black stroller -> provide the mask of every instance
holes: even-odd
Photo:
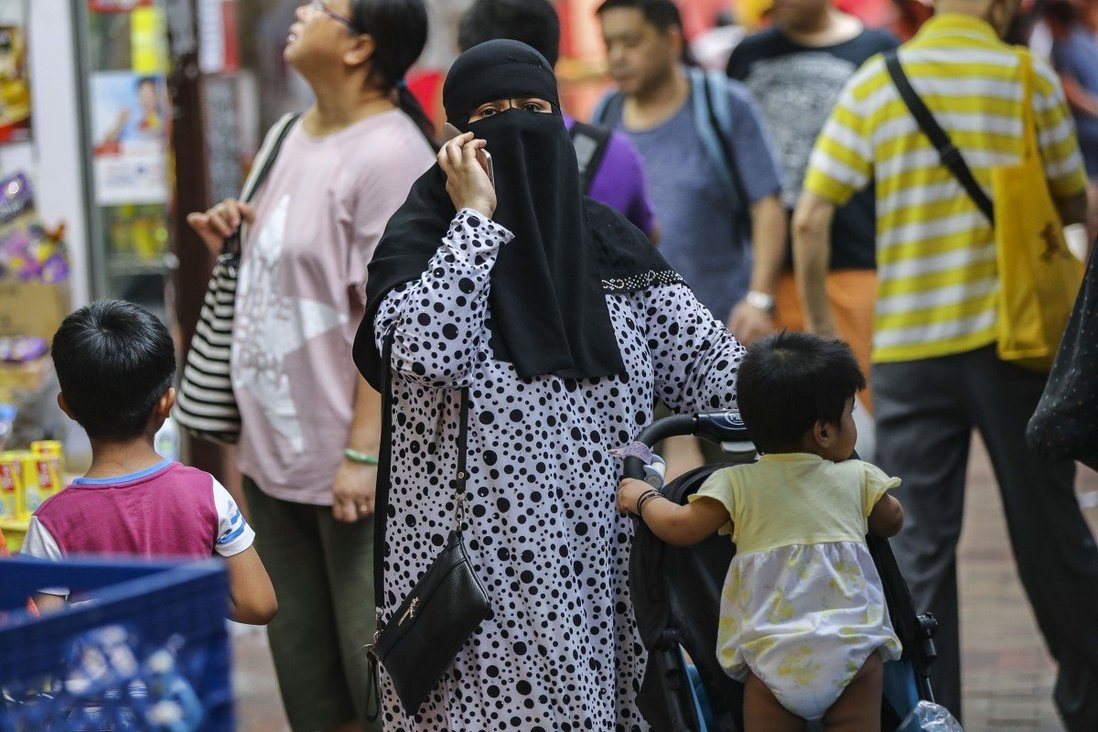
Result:
[[[692,547],[674,547],[663,543],[638,520],[630,562],[630,586],[641,639],[650,655],[640,694],[640,709],[654,730],[680,732],[741,732],[743,728],[743,686],[726,675],[716,660],[720,594],[735,549],[726,536],[714,536]],[[886,664],[881,730],[895,730],[920,700],[933,701],[929,678],[935,653],[932,639],[938,626],[932,615],[916,615],[909,590],[886,540],[872,535],[866,539],[882,580],[891,619],[904,648],[901,660]],[[723,446],[731,464],[754,461],[755,450],[736,411],[710,414],[680,415],[659,420],[641,433],[637,440],[650,447],[670,436],[697,435]],[[704,465],[668,483],[662,490],[666,498],[683,504],[720,465]],[[624,471],[627,477],[644,478],[643,462],[637,457],[626,457]],[[694,663],[688,665],[684,651]]]

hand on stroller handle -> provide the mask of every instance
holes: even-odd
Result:
[[[729,410],[709,413],[698,413],[690,415],[674,415],[657,421],[647,427],[635,438],[636,442],[651,447],[669,437],[684,435],[695,435],[721,445],[726,451],[734,455],[754,452],[754,445],[750,440],[738,411]],[[644,462],[637,457],[625,457],[623,475],[628,478],[645,479]]]

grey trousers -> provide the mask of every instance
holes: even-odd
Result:
[[[1069,731],[1098,731],[1098,551],[1074,493],[1075,463],[1048,463],[1027,450],[1023,431],[1044,387],[1045,376],[999,361],[992,346],[953,356],[873,366],[875,415],[877,422],[877,462],[884,471],[904,481],[895,493],[905,507],[905,527],[892,544],[919,611],[930,610],[941,623],[937,643],[939,659],[931,678],[937,699],[960,718],[961,698],[956,549],[962,526],[966,473],[972,429],[978,429],[987,447],[1002,498],[1011,546],[1020,578],[1048,647],[1059,667],[1054,699]]]

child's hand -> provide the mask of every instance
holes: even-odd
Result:
[[[645,482],[637,479],[625,478],[620,483],[616,502],[617,510],[623,514],[637,514],[637,502],[641,495],[647,491],[652,490],[652,486]]]

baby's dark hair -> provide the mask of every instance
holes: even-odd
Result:
[[[849,345],[841,341],[824,339],[807,333],[783,331],[760,339],[750,347],[740,366],[738,374],[738,406],[747,431],[761,453],[793,452],[799,450],[804,435],[817,422],[839,424],[846,402],[867,384]]]
[[[92,439],[127,440],[140,436],[147,427],[153,408],[172,385],[176,367],[174,344],[166,327],[147,309],[137,304],[116,300],[105,300],[83,307],[66,317],[53,338],[51,353],[62,394],[74,417]]]

